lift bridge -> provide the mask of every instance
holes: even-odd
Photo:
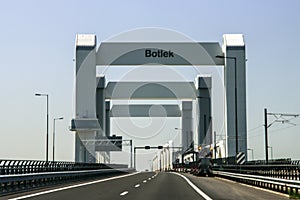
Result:
[[[96,162],[99,155],[109,160],[109,150],[105,151],[98,142],[86,142],[110,137],[110,117],[161,117],[181,117],[182,146],[183,150],[188,149],[193,142],[195,146],[203,144],[212,144],[211,90],[213,81],[211,75],[197,75],[194,81],[188,82],[166,82],[162,81],[144,82],[137,81],[135,82],[107,81],[104,74],[96,76],[96,66],[144,66],[165,65],[173,67],[182,66],[224,66],[224,86],[226,91],[225,116],[227,156],[235,156],[237,152],[243,152],[247,157],[246,94],[245,47],[243,35],[239,34],[224,34],[222,48],[218,42],[112,42],[102,42],[97,50],[97,43],[96,36],[91,34],[78,34],[76,38],[75,55],[75,66],[76,70],[75,79],[75,112],[71,124],[71,130],[76,134],[75,151],[75,162]],[[182,105],[161,105],[162,109],[153,110],[154,105],[111,105],[111,100],[181,100]],[[198,117],[194,127],[192,120],[192,114],[195,109]]]

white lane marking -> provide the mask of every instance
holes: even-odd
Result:
[[[134,188],[138,188],[140,185],[140,184],[138,184],[134,186],[136,187]]]
[[[143,183],[146,183],[147,181],[148,180],[144,180]]]
[[[152,176],[152,179],[156,177],[154,176]]]
[[[148,180],[151,180],[151,178],[148,178]]]
[[[121,193],[120,196],[123,196],[127,194],[128,192],[129,191],[125,191]]]
[[[196,192],[206,200],[212,200],[211,198],[202,191],[195,185],[186,177],[180,174],[175,172],[170,172],[172,173],[182,177]]]
[[[135,172],[135,173],[123,175],[109,178],[99,180],[85,183],[78,184],[64,187],[50,190],[36,193],[28,195],[18,197],[10,199],[11,200],[16,200],[28,198],[38,196],[45,194],[47,194],[60,191],[69,189],[79,187],[93,184],[97,183],[104,182],[111,180],[122,178],[135,175],[141,172]]]

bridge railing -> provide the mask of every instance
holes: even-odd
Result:
[[[300,187],[300,181],[298,180],[291,180],[279,178],[261,176],[259,175],[255,175],[243,174],[235,173],[220,171],[214,171],[214,175],[240,182],[247,184],[253,185],[262,188],[270,189],[275,191],[292,195],[295,194],[295,195],[299,195]]]
[[[242,165],[235,165],[235,158],[233,157],[231,158],[214,160],[213,173],[215,176],[219,176],[228,179],[264,188],[274,190],[279,192],[291,194],[295,194],[299,195],[300,187],[300,161],[292,161],[288,159],[273,160],[267,164],[263,161],[258,161],[248,162]],[[182,163],[173,163],[174,169],[180,169],[180,171],[189,172],[193,173],[193,168],[199,166],[194,162],[186,164]]]
[[[118,164],[108,164],[86,163],[62,162],[51,162],[28,160],[0,160],[0,196],[7,194],[30,190],[36,188],[42,187],[47,185],[60,184],[66,182],[81,180],[89,178],[93,178],[101,176],[121,174],[124,173],[130,173],[136,170],[130,168],[126,165]]]
[[[291,160],[291,158],[284,158],[282,159],[273,159],[268,161],[268,163],[267,164],[265,160],[260,160],[246,161],[245,164],[248,165],[300,165],[300,160]],[[234,157],[221,158],[213,159],[214,164],[217,165],[234,165],[236,161],[236,157],[232,156]]]
[[[53,162],[49,161],[49,162],[44,161],[32,160],[0,160],[0,175],[24,174],[33,173],[49,172],[68,171],[89,170],[107,169],[122,168],[127,168],[127,165],[113,164],[88,163],[63,162],[57,161],[59,162]]]
[[[218,171],[223,171],[228,172],[245,174],[258,175],[268,177],[285,179],[290,180],[296,180],[300,181],[300,165],[293,165],[289,164],[291,165],[225,165],[215,166],[214,165],[213,170]]]
[[[264,188],[273,190],[284,193],[290,194],[294,194],[299,195],[300,187],[300,166],[298,161],[287,161],[282,160],[278,162],[269,162],[267,166],[264,162],[256,162],[248,163],[244,165],[231,165],[225,164],[217,165],[217,164],[213,167],[214,175],[229,179],[240,182]]]

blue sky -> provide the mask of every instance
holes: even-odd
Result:
[[[80,33],[93,33],[97,35],[98,43],[122,32],[141,27],[157,27],[170,29],[181,32],[197,41],[216,41],[220,42],[224,33],[240,33],[245,34],[247,62],[247,92],[248,114],[248,130],[263,125],[263,108],[267,107],[271,112],[300,113],[300,99],[298,78],[300,74],[299,59],[300,33],[299,14],[300,2],[295,0],[238,1],[144,1],[140,0],[132,1],[12,1],[1,1],[0,14],[0,58],[1,75],[0,84],[1,93],[0,104],[0,158],[35,159],[44,159],[45,99],[34,97],[35,92],[46,92],[50,94],[50,129],[52,133],[52,121],[53,117],[65,116],[65,120],[57,123],[57,158],[61,160],[73,160],[73,135],[68,130],[69,121],[72,117],[72,105],[74,76],[73,63],[75,34]],[[272,130],[289,127],[287,124],[277,124],[270,128],[270,144],[274,150],[274,157],[291,157],[295,159],[300,159],[298,142],[300,138],[298,125],[272,134]],[[254,148],[255,157],[261,160],[264,156],[263,128],[259,128],[249,133],[248,147]],[[300,125],[300,120],[296,119],[295,123]]]

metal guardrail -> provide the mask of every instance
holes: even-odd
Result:
[[[300,161],[298,160],[291,160],[291,158],[284,158],[282,159],[277,159],[269,160],[267,164],[265,160],[260,160],[246,161],[245,165],[300,165]],[[225,158],[221,158],[213,159],[213,162],[218,165],[235,165],[236,161],[236,157],[229,157]]]
[[[254,175],[258,175],[267,177],[278,178],[289,180],[293,180],[300,181],[300,165],[223,165],[219,166],[214,166],[213,169],[218,171],[222,171],[236,173]]]
[[[22,174],[31,173],[51,172],[60,171],[68,171],[89,170],[103,169],[122,168],[127,168],[127,165],[113,164],[88,163],[63,162],[53,162],[49,161],[49,162],[33,160],[0,160],[0,175]]]
[[[262,162],[258,161],[252,162],[247,162],[247,164],[239,165],[235,165],[235,157],[231,157],[224,159],[214,159],[213,174],[222,177],[247,184],[265,188],[284,193],[295,194],[299,195],[300,183],[300,161],[293,161],[289,159],[283,159],[273,160],[267,165]],[[198,168],[198,166],[195,162],[191,162],[187,164],[181,163],[173,163],[173,168],[180,171],[187,172],[193,172],[194,167]]]
[[[89,170],[75,171],[53,172],[49,172],[29,174],[24,174],[4,175],[0,175],[0,196],[6,194],[19,192],[25,190],[25,191],[43,186],[51,185],[61,183],[68,181],[80,180],[90,178],[94,178],[98,176],[104,175],[117,174],[134,172],[136,170],[127,168],[121,169],[111,169]]]
[[[63,162],[53,162],[22,160],[0,160],[0,196],[3,195],[24,191],[49,185],[65,183],[65,182],[93,178],[100,176],[124,173],[130,173],[136,170],[127,167],[127,165],[113,164],[109,164],[85,163]]]
[[[242,174],[234,173],[219,171],[214,171],[214,174],[218,176],[244,183],[249,184],[260,187],[269,189],[283,193],[292,194],[292,193],[297,194],[299,194],[300,185],[300,181],[294,180],[290,180],[279,178],[275,178],[262,176],[254,175]]]

